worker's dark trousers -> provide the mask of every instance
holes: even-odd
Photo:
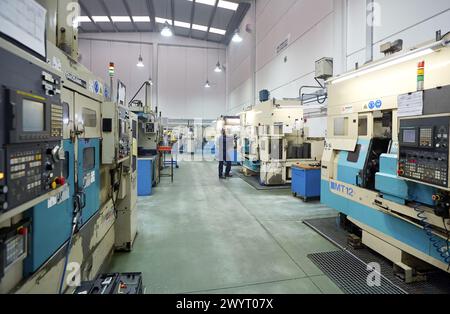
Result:
[[[222,177],[223,175],[223,169],[224,163],[226,164],[226,168],[225,173],[226,176],[230,175],[231,169],[231,161],[219,161],[219,177]]]

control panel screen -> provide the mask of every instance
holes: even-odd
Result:
[[[400,119],[400,134],[402,138],[399,144],[399,157],[398,172],[399,176],[405,178],[436,186],[449,188],[449,159],[450,117],[446,116],[439,117],[433,116],[424,116],[419,118],[405,119]]]
[[[27,99],[23,99],[23,106],[22,123],[24,132],[40,132],[44,131],[45,127],[45,107],[44,103],[33,101]]]
[[[403,130],[403,142],[405,143],[409,143],[413,144],[416,143],[416,130],[414,129],[405,129],[407,130]]]

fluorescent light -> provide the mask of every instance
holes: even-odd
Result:
[[[132,18],[134,22],[150,22],[150,17],[148,16],[133,16]]]
[[[75,21],[79,23],[84,23],[91,22],[91,19],[87,16],[79,16],[75,18]]]
[[[192,29],[206,32],[208,29],[208,27],[206,26],[195,24],[193,24],[192,27]]]
[[[218,7],[234,11],[236,11],[239,5],[240,4],[228,1],[223,0],[219,0],[218,5]],[[215,6],[216,1],[214,0],[196,0],[196,4],[197,3],[203,4],[211,6]],[[187,0],[190,1],[192,2],[192,0]]]
[[[231,10],[236,11],[239,5],[239,4],[232,2],[228,1],[220,0],[218,4],[218,7]]]
[[[172,20],[158,17],[155,17],[155,21],[158,23],[162,24],[169,23],[167,24],[172,25]]]
[[[214,0],[196,0],[196,3],[204,4],[207,5],[214,6],[216,1]],[[188,0],[191,1],[193,0]]]
[[[107,17],[109,16],[92,16],[93,21],[96,22],[110,22],[109,18]]]
[[[111,16],[111,20],[114,22],[131,22],[131,18],[128,16]]]
[[[212,33],[223,35],[227,34],[226,33],[226,31],[224,30],[211,27],[209,31]]]
[[[392,59],[392,60],[372,65],[357,71],[351,72],[345,76],[339,77],[331,81],[332,84],[336,84],[345,81],[370,73],[393,66],[398,64],[416,59],[434,52],[434,49],[428,48],[423,50],[417,51],[404,55]]]
[[[174,21],[174,25],[178,27],[186,28],[190,28],[190,26],[191,24],[186,22],[176,21]]]
[[[170,27],[168,22],[166,21],[164,26],[162,30],[161,31],[161,35],[164,37],[170,37],[174,34],[173,33]]]

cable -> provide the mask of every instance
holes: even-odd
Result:
[[[442,244],[443,240],[439,237],[433,234],[433,230],[431,226],[428,221],[428,217],[424,215],[426,210],[421,210],[417,207],[414,207],[414,209],[417,213],[417,216],[421,223],[427,236],[428,236],[429,240],[438,253],[448,266],[447,270],[450,270],[450,250],[449,252],[450,244],[449,246],[450,235],[445,224],[445,219],[444,222],[444,226],[447,232],[447,239],[445,243],[447,250],[446,252],[443,252],[441,243]]]
[[[118,200],[121,187],[123,171],[123,165],[121,162],[120,167],[119,182],[118,189],[117,193],[114,193],[114,187],[112,184],[112,193],[111,197],[113,204],[115,216],[116,219],[118,216],[117,201]],[[114,199],[114,194],[116,194],[116,199]],[[117,169],[116,170],[117,172]]]
[[[81,198],[82,196],[83,195],[79,194],[74,197],[74,206],[72,224],[71,234],[67,246],[63,271],[60,281],[60,283],[58,293],[61,294],[63,293],[64,281],[66,275],[67,267],[71,249],[73,238],[77,229],[78,221],[80,217],[81,210],[84,206],[86,204],[82,204]]]

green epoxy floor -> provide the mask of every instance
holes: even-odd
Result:
[[[292,196],[290,190],[258,191],[237,177],[222,181],[217,178],[217,164],[209,162],[183,162],[175,173],[175,181],[172,185],[169,178],[163,178],[151,197],[140,198],[138,204],[139,233],[132,253],[115,253],[109,271],[118,272],[142,272],[147,293],[282,293],[341,293],[338,287],[331,282],[306,256],[311,253],[337,250],[332,244],[302,223],[303,219],[335,216],[336,212],[316,202],[306,204]]]

